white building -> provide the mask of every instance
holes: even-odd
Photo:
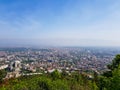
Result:
[[[20,71],[21,66],[21,62],[19,61],[15,61],[11,63],[10,66],[10,70],[13,71]]]
[[[2,65],[1,67],[0,65],[0,70],[4,69],[8,67],[8,65]]]

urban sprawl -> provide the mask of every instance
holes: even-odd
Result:
[[[9,78],[22,76],[23,75],[32,75],[37,74],[50,73],[56,70],[57,70],[60,72],[64,71],[63,70],[70,74],[72,72],[76,71],[83,72],[87,72],[89,73],[93,71],[98,71],[96,72],[101,73],[106,70],[107,70],[107,66],[113,59],[116,54],[120,53],[120,50],[116,49],[104,48],[89,48],[71,47],[67,48],[63,47],[65,48],[42,48],[38,49],[24,48],[1,48],[0,51],[0,70],[5,69],[7,70],[7,74],[5,78],[9,79]]]

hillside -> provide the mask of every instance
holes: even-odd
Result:
[[[15,79],[15,78],[8,80],[5,81],[1,84],[0,89],[1,90],[94,90],[92,89],[98,87],[90,80],[89,80],[85,77],[84,76],[77,73],[73,73],[72,75],[67,75],[67,73],[63,73],[61,74],[57,71],[53,72],[52,74],[40,75],[30,76],[26,76],[18,78]]]

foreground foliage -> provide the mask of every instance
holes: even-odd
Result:
[[[100,90],[120,90],[120,54],[118,55],[116,55],[116,56],[110,65],[108,65],[108,67],[110,71],[105,72],[105,73],[98,78],[97,82],[96,82],[98,87],[99,87]]]
[[[57,71],[53,72],[52,74],[40,75],[30,76],[26,76],[14,79],[11,79],[7,81],[3,81],[5,82],[2,84],[1,83],[0,90],[94,90],[93,88],[97,87],[95,83],[90,80],[89,80],[83,76],[77,73],[73,73],[72,75],[67,75],[63,73],[62,74]]]

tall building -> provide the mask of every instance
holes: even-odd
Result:
[[[21,62],[19,61],[15,61],[11,63],[10,66],[10,70],[13,71],[20,71],[21,66]]]

